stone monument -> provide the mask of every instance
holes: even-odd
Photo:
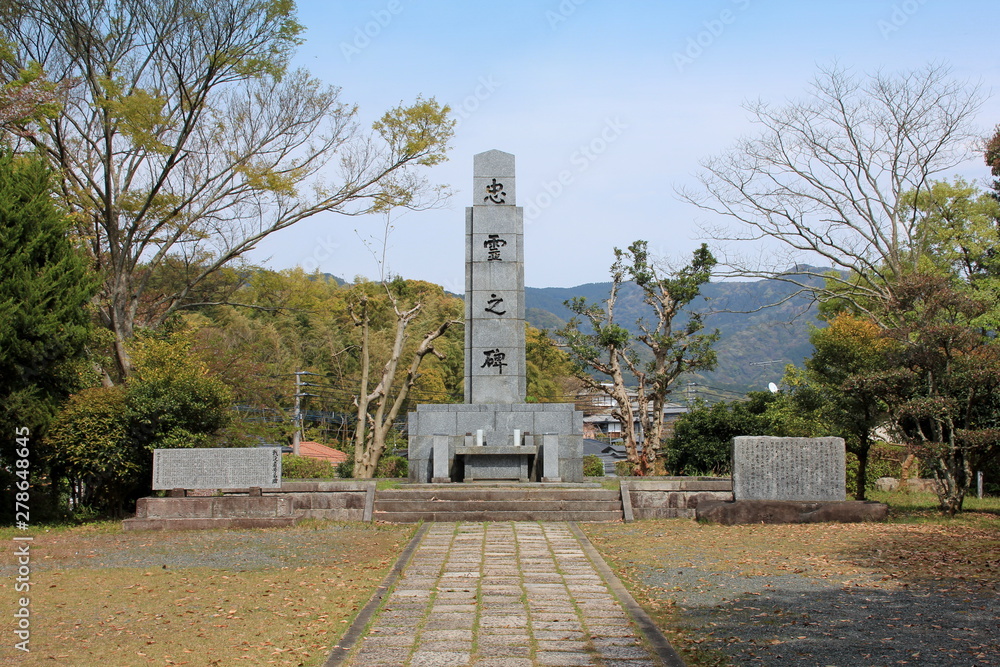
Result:
[[[888,517],[888,506],[882,503],[845,500],[845,441],[839,437],[808,438],[756,436],[740,436],[733,439],[732,460],[733,469],[732,484],[734,501],[708,500],[697,503],[696,520],[725,524],[845,522],[882,521]]]
[[[473,205],[466,209],[465,403],[457,405],[418,405],[416,411],[409,413],[409,477],[412,482],[445,482],[493,480],[582,482],[582,414],[571,404],[525,404],[526,386],[525,339],[523,208],[516,206],[514,156],[494,149],[474,156]]]
[[[809,438],[755,436],[740,436],[733,439],[733,488],[735,500],[798,501],[845,501],[845,442],[839,437]]]
[[[265,447],[261,448],[215,448],[153,449],[153,490],[248,488],[280,488],[282,463],[280,447]]]

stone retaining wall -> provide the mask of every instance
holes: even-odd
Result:
[[[733,501],[732,480],[727,478],[705,478],[673,477],[655,479],[623,478],[621,482],[631,503],[631,511],[633,519],[695,518],[698,504],[705,501]]]
[[[291,525],[306,518],[348,521],[371,521],[375,482],[318,482],[304,481],[300,482],[284,482],[280,489],[265,490],[259,495],[251,495],[250,489],[224,489],[220,491],[193,490],[187,492],[186,497],[142,498],[137,501],[136,516],[122,523],[125,530],[139,530],[234,528],[259,528]]]

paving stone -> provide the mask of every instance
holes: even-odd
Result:
[[[426,632],[421,638],[419,649],[422,652],[454,653],[467,653],[472,651],[472,641],[439,640],[433,633],[429,636]]]
[[[649,655],[643,646],[605,646],[595,647],[598,653],[604,658],[624,660],[649,659]]]
[[[499,657],[530,658],[531,650],[528,637],[524,635],[523,639],[512,641],[508,639],[501,641],[494,640],[484,641],[480,640],[477,645],[478,649],[478,655],[481,657]]]
[[[475,623],[475,616],[471,614],[464,615],[458,618],[445,618],[445,616],[451,617],[455,615],[448,615],[428,618],[425,627],[426,630],[451,629],[471,629]]]
[[[482,616],[480,619],[480,628],[490,628],[495,627],[514,628],[527,627],[529,619],[525,616],[502,615],[500,616]]]
[[[472,663],[475,667],[533,667],[534,663],[530,658],[516,657],[481,657]]]
[[[413,655],[409,663],[410,667],[454,667],[460,665],[468,665],[471,661],[471,655],[466,652],[445,652],[417,651]]]
[[[593,656],[585,652],[558,652],[538,651],[535,656],[535,664],[541,666],[564,667],[571,667],[584,666],[589,667],[597,664]]]
[[[629,637],[634,636],[634,631],[628,626],[623,625],[619,626],[590,626],[588,629],[591,636],[596,638],[617,637]]]
[[[430,590],[420,590],[416,589],[402,590],[397,589],[392,595],[393,598],[428,598],[432,595]]]
[[[541,641],[582,641],[589,639],[589,635],[580,630],[573,631],[567,630],[553,631],[533,629],[533,635],[536,640]]]
[[[382,667],[384,665],[391,667],[398,667],[404,664],[410,653],[409,649],[379,647],[363,645],[354,658],[353,664],[357,665]]]
[[[468,604],[436,604],[430,608],[431,615],[454,613],[470,613],[475,614],[478,606],[474,603],[470,603]]]
[[[579,620],[575,619],[571,621],[544,621],[533,619],[532,623],[532,627],[535,632],[535,636],[538,637],[538,633],[542,631],[557,632],[562,631],[573,632],[583,634],[583,627]]]
[[[555,639],[543,639],[539,640],[536,638],[537,651],[569,651],[573,652],[586,650],[588,643],[587,638]]]
[[[574,621],[578,620],[574,608],[569,607],[566,612],[561,613],[557,612],[534,612],[531,616],[532,623],[536,625],[539,623],[553,623]]]
[[[641,642],[635,637],[618,637],[596,638],[591,637],[591,644],[598,650],[605,646],[641,646]]]
[[[415,642],[415,637],[403,635],[382,635],[376,636],[370,635],[366,638],[365,645],[368,647],[411,647]]]

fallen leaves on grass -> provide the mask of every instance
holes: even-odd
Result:
[[[123,667],[152,664],[226,665],[230,664],[299,666],[319,664],[361,605],[365,603],[412,532],[412,527],[375,528],[361,524],[331,526],[329,530],[287,529],[146,534],[66,531],[35,540],[33,548],[46,565],[33,574],[38,585],[56,578],[59,586],[33,589],[32,608],[44,624],[32,636],[32,653],[18,659],[17,665],[68,664],[57,656],[71,652],[74,667]],[[112,567],[108,564],[149,561],[152,555],[169,563],[169,568]],[[220,556],[244,568],[225,569],[186,565]],[[12,664],[12,647],[0,647],[0,664]],[[9,633],[9,621],[0,625],[0,629]]]

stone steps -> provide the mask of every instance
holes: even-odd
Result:
[[[616,491],[588,488],[583,489],[561,488],[492,488],[444,487],[438,486],[418,489],[395,489],[379,491],[375,496],[373,520],[393,523],[458,521],[614,521],[623,519],[623,510],[620,493]]]

